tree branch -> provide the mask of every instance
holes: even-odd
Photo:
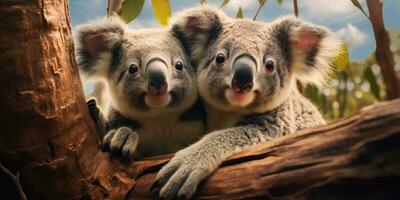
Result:
[[[356,115],[324,126],[306,130],[274,140],[254,148],[248,151],[237,154],[230,158],[200,186],[196,198],[203,199],[389,199],[399,195],[397,185],[400,185],[400,160],[395,158],[400,155],[400,99],[364,108]],[[166,162],[165,157],[163,161],[156,159],[144,161],[138,161],[134,166],[139,167],[144,162],[151,168],[145,169],[143,174],[139,174],[134,187],[126,199],[140,199],[155,198],[156,194],[149,194],[150,187],[162,162]],[[148,165],[153,161],[155,165]]]
[[[28,4],[23,1],[8,1],[0,4],[0,15],[5,29],[1,31],[0,48],[8,50],[0,55],[0,63],[6,67],[1,67],[0,92],[0,123],[2,128],[0,140],[0,161],[19,172],[14,178],[15,183],[21,177],[26,195],[33,199],[124,199],[129,190],[129,198],[155,197],[148,193],[158,169],[170,159],[171,155],[149,158],[125,165],[111,159],[99,150],[99,139],[87,108],[74,57],[68,1],[39,0]],[[312,199],[381,198],[397,196],[397,185],[400,185],[400,159],[392,159],[400,154],[400,99],[364,109],[352,117],[321,127],[307,130],[271,141],[230,158],[200,186],[197,197],[213,199],[262,198],[307,198]],[[5,169],[1,168],[4,174],[10,176]]]
[[[297,0],[293,0],[294,8],[294,12],[296,17],[298,17],[299,12],[298,11],[298,4]]]
[[[260,1],[260,7],[259,5],[256,13],[253,18],[254,22],[257,18],[258,14],[259,13],[261,9],[264,5],[266,1]]]
[[[18,198],[22,200],[27,200],[27,197],[24,191],[20,182],[19,174],[18,170],[16,175],[15,175],[8,170],[1,162],[0,164],[0,170],[12,184],[16,190],[18,195]]]
[[[122,6],[123,0],[108,0],[107,12],[107,16],[112,16],[114,14],[118,14],[116,15],[120,16],[122,11]]]
[[[400,97],[400,82],[397,77],[394,68],[394,60],[392,51],[390,49],[390,42],[389,37],[384,25],[383,14],[383,3],[378,0],[367,0],[367,5],[369,12],[369,18],[371,22],[376,42],[376,49],[375,54],[376,60],[379,65],[381,69],[382,74],[386,89],[386,94],[388,99],[394,99]]]

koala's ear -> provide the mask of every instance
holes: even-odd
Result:
[[[329,73],[331,69],[331,63],[338,54],[340,50],[341,42],[336,38],[332,32],[325,28],[305,22],[293,17],[284,17],[286,18],[279,19],[274,22],[274,33],[276,34],[278,42],[281,48],[283,55],[287,59],[291,73],[297,77],[301,82],[309,82],[319,86],[323,84],[328,78]]]
[[[111,17],[87,24],[78,27],[75,36],[76,56],[79,69],[82,75],[87,79],[99,77],[105,75],[111,63],[112,58],[116,48],[120,48],[124,33],[126,29],[126,24],[122,20],[117,17]]]
[[[219,33],[222,29],[222,23],[228,19],[224,13],[215,8],[207,6],[201,6],[194,8],[188,9],[182,12],[177,14],[172,20],[171,29],[176,36],[182,41],[185,47],[190,53],[191,60],[196,62],[201,58],[205,48]]]

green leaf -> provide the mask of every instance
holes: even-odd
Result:
[[[284,0],[277,0],[277,2],[281,5],[283,1]]]
[[[142,9],[144,4],[144,0],[125,0],[122,4],[122,8],[121,15],[122,19],[127,23],[131,21],[137,17],[140,13]]]
[[[169,0],[153,0],[151,1],[152,3],[153,11],[156,18],[160,23],[160,24],[164,26],[168,25],[168,20],[171,15],[171,11],[170,7]]]
[[[370,83],[370,87],[373,95],[379,100],[381,100],[380,95],[380,88],[376,80],[376,78],[372,71],[371,67],[367,67],[364,72],[364,76],[368,81]]]
[[[261,6],[263,6],[266,2],[266,0],[259,0],[260,7]]]
[[[322,111],[325,115],[329,110],[329,103],[328,99],[326,95],[322,93],[320,93],[320,106],[322,110]]]
[[[369,17],[366,13],[362,7],[362,6],[359,2],[358,0],[351,0],[351,1],[355,7],[357,7],[369,20]]]
[[[318,88],[312,85],[308,84],[307,85],[305,88],[304,92],[306,97],[310,99],[311,101],[319,106],[320,106],[320,104]]]
[[[334,61],[334,63],[337,69],[341,71],[342,71],[348,68],[349,64],[349,54],[348,50],[347,45],[343,43],[341,49],[340,53],[339,54]]]
[[[220,8],[222,8],[227,4],[229,3],[229,0],[224,0],[222,4],[221,3]]]
[[[236,18],[243,18],[243,11],[241,7],[239,7],[239,9],[236,15]]]

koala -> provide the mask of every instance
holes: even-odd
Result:
[[[171,29],[153,29],[131,30],[119,17],[112,17],[84,25],[77,28],[76,37],[77,61],[82,78],[85,82],[91,80],[98,81],[101,85],[100,95],[101,103],[99,107],[94,99],[88,102],[90,113],[96,122],[103,122],[104,128],[106,132],[102,144],[103,149],[123,161],[130,161],[134,158],[170,153],[174,152],[198,140],[201,135],[205,133],[204,118],[201,104],[198,100],[195,71],[191,64],[183,46]]]
[[[301,129],[325,124],[324,120],[314,105],[299,93],[296,87],[296,80],[306,83],[313,83],[321,87],[329,74],[331,59],[335,57],[341,44],[332,33],[325,28],[305,22],[293,17],[283,17],[268,23],[239,19],[233,19],[228,17],[221,12],[213,8],[203,6],[186,10],[175,18],[173,28],[188,47],[190,54],[190,58],[197,67],[197,82],[199,93],[204,101],[206,112],[206,122],[208,133],[197,142],[177,152],[167,165],[160,170],[152,187],[153,190],[159,191],[159,196],[164,199],[189,199],[195,194],[198,184],[215,170],[226,159],[233,154],[281,136],[293,133]]]

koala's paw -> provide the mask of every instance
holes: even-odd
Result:
[[[121,162],[128,162],[132,161],[136,150],[139,139],[139,138],[138,134],[127,127],[122,127],[116,130],[110,130],[103,139],[103,143],[102,146],[103,151],[107,151],[110,152],[111,156],[117,158],[121,160]]]
[[[90,114],[92,119],[95,123],[97,126],[100,116],[100,111],[98,107],[97,106],[96,100],[94,99],[89,99],[87,102],[87,104],[89,111]]]
[[[206,154],[202,154],[196,147],[190,146],[185,149],[179,152],[173,157],[169,163],[160,170],[154,183],[151,188],[152,191],[159,191],[159,197],[162,199],[188,199],[192,198],[196,191],[198,185],[210,174],[217,168],[217,164],[212,164],[211,158]]]

